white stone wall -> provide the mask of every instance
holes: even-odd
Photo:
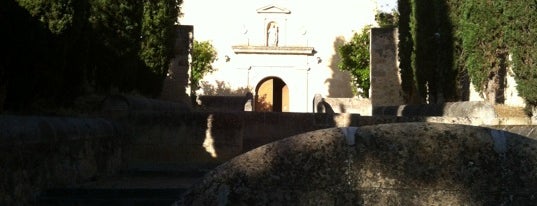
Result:
[[[516,89],[517,85],[515,78],[516,74],[513,72],[512,68],[508,68],[505,81],[506,81],[504,92],[505,100],[504,104],[510,106],[519,107],[523,107],[527,106],[523,98],[519,96],[519,94],[517,88]],[[482,94],[478,92],[473,84],[470,84],[470,94],[469,101],[485,101]]]
[[[183,16],[179,20],[182,25],[194,25],[194,38],[199,41],[211,41],[218,53],[218,59],[213,66],[218,70],[203,79],[208,82],[225,81],[232,89],[241,88],[249,88],[254,92],[256,85],[263,79],[267,77],[277,77],[283,80],[289,87],[290,105],[290,112],[311,112],[313,96],[317,93],[329,97],[352,97],[348,74],[337,71],[336,53],[335,42],[338,38],[347,41],[354,32],[359,32],[365,25],[374,24],[374,12],[376,5],[373,0],[334,0],[329,2],[302,0],[259,1],[243,0],[220,1],[198,0],[184,0],[182,7]],[[312,55],[240,54],[234,53],[232,46],[244,45],[257,46],[266,46],[266,27],[269,22],[277,22],[279,29],[278,47],[313,47],[316,53]],[[280,13],[270,13],[276,11]]]

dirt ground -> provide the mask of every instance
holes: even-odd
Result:
[[[501,104],[497,104],[496,106],[495,104],[495,109],[498,115],[498,117],[527,117],[527,115],[524,111],[524,108],[522,107],[514,107]]]

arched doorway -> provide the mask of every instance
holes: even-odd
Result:
[[[264,79],[260,81],[256,87],[255,106],[255,111],[261,111],[284,112],[289,112],[289,90],[285,82],[279,78],[274,77],[270,77]]]

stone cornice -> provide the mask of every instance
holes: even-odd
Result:
[[[237,46],[232,46],[234,53],[239,54],[271,54],[294,55],[311,55],[315,54],[315,51],[313,47],[309,47],[289,46]]]
[[[269,5],[262,7],[258,9],[257,8],[257,13],[265,13],[282,14],[290,14],[291,12],[291,11],[285,8],[274,5]]]

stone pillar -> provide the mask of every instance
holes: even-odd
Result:
[[[397,40],[397,29],[387,28],[372,28],[370,35],[370,69],[371,67],[370,75],[371,79],[370,96],[371,103],[373,107],[378,106],[391,106],[404,104],[404,100],[402,94],[400,73],[398,67]]]
[[[189,80],[190,72],[190,57],[193,44],[193,26],[183,25],[176,26],[177,38],[174,47],[174,57],[171,61],[169,66],[167,75],[163,83],[163,88],[161,94],[160,99],[169,101],[182,102],[189,104],[191,103],[190,96],[190,84]]]
[[[322,112],[318,110],[320,110],[320,108],[318,108],[318,106],[321,102],[322,100],[323,102],[323,98],[321,94],[315,94],[313,101],[313,111],[314,113],[318,113]]]

